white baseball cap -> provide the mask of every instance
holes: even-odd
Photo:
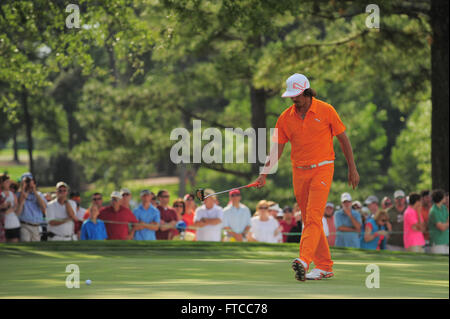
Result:
[[[122,197],[121,193],[117,191],[114,191],[112,192],[110,197],[112,198],[116,198],[121,199]]]
[[[271,206],[270,205],[269,210],[273,210],[278,212],[279,214],[280,212],[283,213],[283,211],[279,205],[280,204],[275,204]]]
[[[369,205],[373,203],[377,203],[378,205],[379,201],[378,198],[374,195],[372,195],[370,196],[366,199],[364,203],[367,205]]]
[[[350,194],[346,192],[347,193],[343,193],[341,196],[341,203],[347,201],[352,201],[352,199]]]
[[[64,182],[61,181],[56,184],[56,189],[59,189],[60,187],[64,187],[68,188],[68,185]]]
[[[291,76],[286,80],[286,84],[287,88],[285,92],[284,92],[282,96],[283,98],[290,97],[294,97],[299,95],[303,93],[303,91],[311,87],[308,79],[304,75],[296,73],[295,74]]]
[[[404,192],[405,191],[400,190],[396,190],[394,193],[394,198],[403,197],[405,197],[406,196]]]

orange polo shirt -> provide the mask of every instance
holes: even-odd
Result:
[[[283,112],[278,119],[274,136],[273,137],[273,142],[281,144],[291,142],[291,161],[294,166],[303,166],[315,164],[324,161],[336,159],[333,146],[333,137],[344,132],[346,128],[342,122],[335,109],[329,104],[312,97],[311,105],[303,120],[297,112],[294,104]]]

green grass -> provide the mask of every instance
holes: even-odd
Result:
[[[9,165],[7,166],[0,166],[0,173],[2,173],[7,172],[11,179],[11,180],[18,181],[23,173],[30,171],[27,165]]]
[[[193,298],[389,298],[449,298],[449,256],[436,256],[421,254],[367,251],[352,249],[332,249],[335,276],[328,280],[297,282],[290,267],[291,260],[298,254],[298,244],[222,243],[211,243],[170,241],[138,242],[108,241],[104,242],[55,242],[0,244],[0,298]],[[65,285],[67,264],[77,264],[80,269],[80,289],[68,289]],[[365,282],[368,275],[365,271],[368,264],[377,264],[380,270],[380,288],[366,289]],[[84,283],[86,279],[91,279],[92,283],[89,287]]]

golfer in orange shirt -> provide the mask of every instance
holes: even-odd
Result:
[[[315,98],[316,94],[314,90],[310,88],[310,83],[304,75],[296,73],[287,79],[287,91],[281,96],[291,98],[294,104],[283,112],[278,119],[274,136],[274,145],[263,170],[255,182],[261,187],[265,186],[266,175],[281,156],[286,143],[291,141],[291,158],[293,173],[293,183],[296,200],[300,208],[304,226],[300,242],[299,257],[293,261],[292,266],[297,280],[316,279],[328,278],[333,276],[332,269],[333,265],[327,239],[324,232],[322,223],[323,213],[333,178],[335,156],[333,146],[333,136],[337,137],[348,164],[348,182],[355,190],[360,178],[354,160],[351,144],[345,132],[345,127],[335,109],[329,104]],[[307,274],[311,261],[316,266]]]

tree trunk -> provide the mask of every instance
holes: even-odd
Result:
[[[13,135],[13,159],[15,163],[19,164],[20,162],[19,156],[18,153],[17,133],[16,130],[14,130]]]
[[[29,170],[34,176],[33,150],[33,147],[32,128],[33,125],[31,115],[30,117],[28,106],[28,93],[24,86],[21,95],[22,105],[23,107],[26,132],[27,144],[29,159]]]
[[[258,142],[259,138],[264,138],[259,136],[258,128],[266,128],[266,91],[263,89],[256,89],[252,86],[250,87],[251,107],[251,123],[256,133],[256,163],[252,164],[251,169],[251,175],[259,175],[259,167],[264,165],[258,161],[258,153],[259,155]],[[266,150],[264,150],[265,154],[267,153],[267,143],[266,145]]]
[[[432,121],[431,138],[432,148],[431,152],[432,172],[432,189],[440,188],[449,191],[449,133],[448,129],[449,121],[449,76],[448,72],[449,68],[449,45],[448,41],[449,31],[449,19],[448,15],[449,7],[449,1],[433,0],[431,3],[431,8],[430,21],[433,32],[433,41],[431,47],[431,66],[432,104]]]

